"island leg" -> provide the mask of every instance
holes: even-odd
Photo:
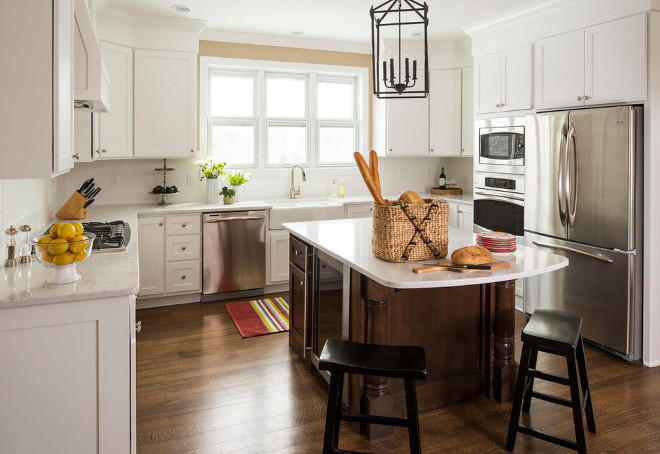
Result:
[[[392,289],[388,289],[364,277],[365,289],[363,303],[365,307],[366,324],[365,343],[385,345],[389,344],[389,299]],[[366,375],[364,379],[364,392],[362,396],[362,410],[364,414],[375,415],[392,415],[394,399],[390,394],[390,379],[388,378]],[[365,424],[360,428],[370,440],[382,438],[391,435],[394,430],[391,426]]]
[[[495,299],[492,360],[493,364],[493,397],[499,402],[507,402],[512,401],[518,368],[518,364],[515,360],[515,280],[497,282],[495,286]]]

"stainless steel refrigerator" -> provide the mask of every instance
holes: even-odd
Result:
[[[583,334],[585,338],[629,360],[641,358],[643,179],[643,108],[638,105],[541,113],[526,116],[525,215],[525,241],[528,246],[540,248],[569,258],[569,266],[559,271],[526,279],[524,286],[524,311],[531,314],[536,307],[554,308],[583,315]]]

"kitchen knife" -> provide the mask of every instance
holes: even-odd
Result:
[[[437,263],[425,263],[422,265],[427,266],[438,266],[450,268],[476,269],[481,270],[490,270],[492,266],[488,265],[481,265],[477,264],[471,265],[440,265]]]
[[[425,264],[425,267],[417,268],[413,268],[413,272],[417,274],[422,274],[435,271],[449,271],[462,273],[471,270],[477,271],[484,270],[490,270],[491,267],[487,265],[469,265],[461,266],[439,265],[433,265]]]
[[[76,191],[82,195],[85,190],[93,183],[94,179],[95,178],[91,178],[87,180],[82,184],[82,186]]]
[[[98,187],[91,192],[87,198],[92,199],[96,197],[101,190],[101,189],[102,188]]]
[[[86,208],[91,205],[94,201],[93,197],[92,199],[86,200],[88,201],[84,204],[83,209]]]
[[[82,193],[83,197],[89,198],[90,194],[93,192],[95,185],[96,184],[92,183],[85,189],[86,190]]]

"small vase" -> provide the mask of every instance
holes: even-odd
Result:
[[[218,190],[219,183],[218,179],[207,178],[206,181],[207,186],[206,187],[206,203],[219,203],[219,188]]]
[[[233,196],[223,196],[223,200],[225,205],[233,204],[235,200],[235,197]]]
[[[243,200],[244,185],[239,185],[237,186],[232,186],[236,193],[234,199],[237,202],[239,202]]]

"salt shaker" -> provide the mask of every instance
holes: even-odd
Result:
[[[18,233],[18,230],[11,225],[10,227],[5,230],[5,232],[8,236],[7,241],[7,257],[4,264],[5,267],[12,267],[17,266],[18,262],[16,258],[17,256],[15,235]]]
[[[31,225],[23,225],[19,227],[19,231],[25,233],[25,240],[20,248],[20,263],[31,263],[32,259],[31,257],[32,245],[30,241],[30,237]]]

